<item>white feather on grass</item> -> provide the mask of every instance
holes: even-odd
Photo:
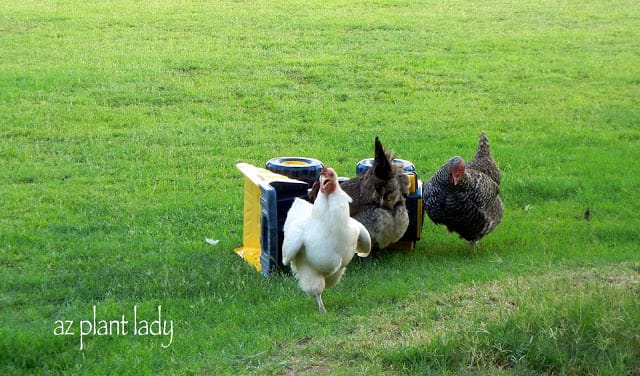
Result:
[[[219,243],[219,240],[209,238],[205,238],[205,242],[210,245],[215,246]]]

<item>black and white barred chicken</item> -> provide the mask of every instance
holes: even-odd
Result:
[[[480,136],[477,150],[473,159],[467,164],[459,155],[448,160],[430,179],[425,186],[423,193],[424,209],[431,220],[437,224],[444,224],[450,232],[455,232],[473,245],[496,228],[502,219],[503,211],[503,204],[499,196],[500,171],[492,156],[487,135],[483,132]]]

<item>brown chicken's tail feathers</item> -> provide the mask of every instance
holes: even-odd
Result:
[[[392,176],[392,168],[390,162],[390,158],[388,158],[387,154],[378,137],[376,137],[375,142],[374,159],[374,163],[373,167],[375,176],[381,179],[386,179]]]

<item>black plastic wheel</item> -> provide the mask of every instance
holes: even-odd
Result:
[[[322,162],[316,159],[301,157],[279,157],[277,158],[273,158],[266,163],[266,169],[273,172],[286,176],[290,178],[303,181],[310,185],[318,179],[324,166]]]

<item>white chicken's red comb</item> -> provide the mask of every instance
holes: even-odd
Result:
[[[321,172],[322,175],[328,174],[332,173],[335,174],[335,170],[334,170],[330,167],[323,167],[322,171]]]

